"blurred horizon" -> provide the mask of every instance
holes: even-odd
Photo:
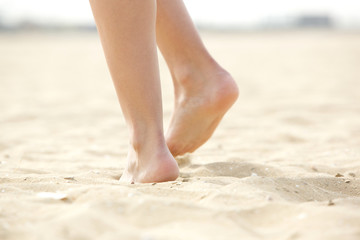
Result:
[[[274,0],[274,1],[255,0],[250,2],[244,2],[236,0],[184,0],[185,3],[195,23],[199,28],[208,29],[275,29],[302,28],[325,28],[348,29],[360,29],[360,1],[354,0],[319,0],[315,2],[309,0],[297,1]],[[90,6],[88,1],[72,1],[68,0],[58,1],[34,0],[30,1],[24,0],[0,0],[0,30],[43,28],[47,29],[58,28],[95,29],[95,25]]]

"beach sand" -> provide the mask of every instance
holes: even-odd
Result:
[[[196,152],[178,159],[181,173],[177,181],[153,184],[120,184],[118,180],[126,163],[128,137],[126,128],[107,68],[97,33],[9,33],[0,35],[0,240],[51,239],[139,239],[143,240],[182,239],[192,240],[233,239],[360,239],[360,33],[342,32],[301,32],[202,33],[205,43],[214,56],[238,81],[241,95],[237,103],[226,116],[211,139]],[[164,115],[164,125],[168,125],[173,103],[173,90],[170,77],[164,61],[160,58]]]

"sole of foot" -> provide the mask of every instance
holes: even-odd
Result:
[[[236,82],[228,72],[222,70],[210,76],[201,76],[206,79],[202,81],[192,81],[191,76],[187,81],[187,86],[184,88],[179,87],[180,90],[175,94],[175,107],[166,136],[167,145],[173,156],[178,156],[193,152],[207,141],[212,135],[225,114],[238,98],[239,92]]]

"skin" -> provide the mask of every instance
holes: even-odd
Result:
[[[238,95],[237,86],[229,73],[219,66],[206,50],[181,0],[148,0],[144,1],[132,0],[90,0],[91,6],[107,62],[130,135],[129,148],[126,167],[120,181],[131,183],[160,182],[175,180],[179,174],[178,166],[173,156],[181,155],[185,153],[194,151],[209,139],[225,113],[235,101]],[[163,130],[162,111],[162,103],[156,45],[158,45],[165,58],[173,78],[175,93],[175,104],[171,122],[165,137]]]
[[[210,138],[223,116],[236,100],[238,96],[238,89],[235,82],[229,73],[225,70],[214,60],[205,47],[190,17],[182,0],[158,0],[156,29],[157,31],[157,43],[166,61],[172,75],[175,93],[175,103],[174,110],[166,136],[167,145],[174,156],[182,155],[188,152],[192,152],[202,145]]]

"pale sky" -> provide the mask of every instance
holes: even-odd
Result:
[[[252,25],[263,21],[270,18],[275,19],[281,19],[304,13],[328,13],[339,19],[341,24],[347,25],[353,22],[360,24],[360,0],[253,0],[249,1],[239,0],[184,0],[190,13],[196,22],[201,23],[220,24],[229,24]],[[91,11],[88,0],[0,0],[0,14],[8,23],[15,23],[22,19],[30,19],[42,22],[81,23],[86,23],[93,22]],[[137,0],[141,2],[146,0]]]

